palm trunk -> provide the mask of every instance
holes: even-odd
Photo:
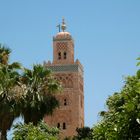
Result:
[[[8,113],[3,115],[2,120],[2,122],[1,131],[2,129],[1,134],[1,139],[0,140],[7,140],[7,130],[10,130],[10,128],[12,124],[14,119],[14,115],[13,114],[8,112]]]
[[[1,134],[1,140],[7,140],[7,136],[6,131],[2,131]]]

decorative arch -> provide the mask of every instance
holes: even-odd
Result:
[[[63,77],[62,82],[62,86],[65,87],[66,87],[66,81]]]
[[[72,88],[73,86],[73,81],[70,79],[69,78],[67,83],[68,87],[68,88]]]

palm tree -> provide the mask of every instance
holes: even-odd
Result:
[[[54,93],[60,89],[61,87],[57,81],[54,78],[49,70],[40,65],[35,65],[33,66],[33,70],[26,69],[25,68],[22,77],[17,70],[21,69],[21,65],[17,62],[15,62],[11,64],[9,64],[9,56],[11,52],[11,50],[7,48],[0,44],[0,129],[2,136],[1,140],[6,140],[6,133],[8,129],[10,129],[11,126],[14,119],[21,114],[24,116],[25,123],[33,122],[33,124],[37,124],[37,122],[43,118],[46,113],[51,114],[54,108],[58,107],[58,102],[55,97],[53,93]]]
[[[19,79],[19,73],[13,68],[14,64],[10,65],[6,65],[8,66],[0,65],[0,128],[2,132],[3,139],[5,139],[6,135],[6,131],[10,128],[15,117],[15,112],[16,100],[14,99],[18,98],[17,94],[15,89],[17,88]]]
[[[16,111],[15,112],[16,100],[14,99],[18,98],[17,94],[16,93],[16,86],[18,86],[19,78],[19,74],[16,70],[20,68],[20,64],[16,62],[15,62],[11,64],[8,63],[10,52],[11,52],[10,49],[6,48],[2,45],[0,43],[0,129],[2,137],[1,139],[4,140],[6,139],[6,133],[9,128],[10,130],[10,128],[15,117]]]
[[[52,113],[53,109],[57,107],[58,106],[58,102],[55,97],[53,93],[54,93],[60,89],[60,86],[58,82],[54,78],[51,73],[52,72],[41,65],[34,65],[33,68],[33,70],[25,69],[22,77],[23,89],[24,93],[24,97],[21,102],[22,114],[24,117],[25,124],[26,123],[33,122],[34,126],[35,125],[43,118],[46,113],[48,114]]]
[[[11,50],[9,48],[5,47],[6,46],[0,43],[0,63],[5,65],[8,64],[9,58],[9,54],[10,56]]]

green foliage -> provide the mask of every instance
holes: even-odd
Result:
[[[140,138],[140,77],[138,76],[130,76],[125,79],[125,84],[120,93],[114,93],[114,95],[110,96],[106,102],[108,109],[107,111],[104,111],[100,113],[102,118],[100,122],[96,125],[93,128],[93,138],[96,140],[131,140]]]
[[[8,64],[9,58],[9,54],[10,56],[11,50],[9,48],[4,45],[0,43],[0,63],[5,65]]]
[[[81,128],[77,128],[76,130],[77,132],[77,136],[75,136],[74,135],[73,140],[92,140],[93,138],[92,133],[92,129],[91,129],[88,127],[85,127]]]
[[[46,113],[50,115],[57,106],[58,106],[58,102],[53,94],[61,88],[61,87],[57,80],[55,80],[51,72],[43,66],[41,65],[34,65],[32,70],[24,68],[22,68],[20,63],[16,62],[9,64],[9,58],[11,51],[9,48],[7,48],[1,44],[0,45],[0,130],[2,133],[2,140],[6,140],[6,133],[8,129],[10,129],[11,126],[14,119],[21,114],[24,116],[24,119],[26,123],[33,122],[33,124],[35,124],[43,118]],[[22,74],[18,72],[20,71],[18,70],[22,70]]]
[[[64,140],[73,140],[72,137],[65,137]]]
[[[93,127],[93,139],[96,140],[136,140],[140,138],[140,70],[138,70],[136,74],[136,76],[128,76],[125,80],[125,84],[120,93],[115,93],[107,99],[106,104],[108,108],[108,110],[107,111],[103,111],[100,113],[101,119],[101,120],[98,124]],[[138,62],[137,65],[138,67],[140,64],[140,62]],[[136,59],[139,60],[140,60],[140,58]]]
[[[45,68],[44,66],[40,65],[35,65],[34,64],[33,69],[34,70],[24,69],[24,72],[21,81],[24,86],[23,87],[23,98],[22,98],[20,106],[22,115],[24,116],[25,123],[33,122],[33,124],[37,124],[38,122],[38,121],[42,120],[45,114],[51,114],[56,107],[58,106],[58,102],[54,96],[52,95],[61,88],[58,82],[56,81],[52,75],[51,71]]]
[[[138,61],[137,66],[140,66],[140,58],[139,56],[137,59],[139,62]]]
[[[33,123],[25,124],[18,124],[14,126],[15,131],[14,132],[13,140],[58,140],[57,136],[59,132],[57,128],[51,127],[53,128],[48,127],[45,123],[41,122],[36,126],[34,126]]]
[[[15,62],[11,64],[8,63],[9,57],[9,55],[11,51],[7,48],[0,44],[0,131],[2,131],[2,140],[6,139],[6,132],[11,126],[14,119],[17,115],[17,111],[16,108],[20,94],[17,94],[16,88],[19,87],[19,83],[20,75],[18,72],[18,71],[21,67],[21,65],[17,62]]]

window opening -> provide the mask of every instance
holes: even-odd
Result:
[[[64,59],[68,58],[67,57],[67,53],[65,51],[64,53]]]
[[[66,123],[64,121],[63,125],[63,129],[66,129]]]
[[[61,52],[59,52],[58,54],[58,58],[60,61],[61,57]]]
[[[64,100],[64,104],[66,107],[67,103],[67,100],[65,98]]]
[[[60,128],[60,123],[58,123],[57,126],[57,128]]]

